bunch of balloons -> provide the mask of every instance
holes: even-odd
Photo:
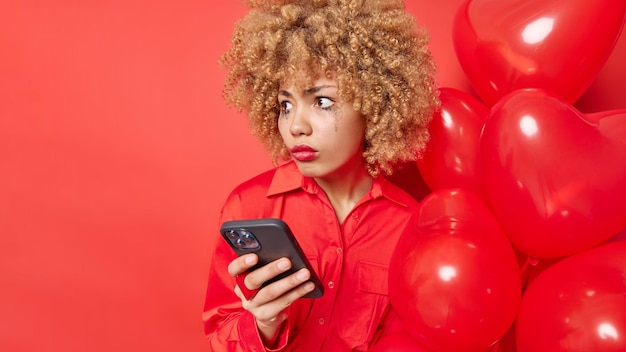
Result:
[[[386,336],[374,350],[379,351],[471,351],[512,352],[560,351],[626,351],[626,109],[584,114],[571,105],[586,91],[610,55],[622,31],[626,16],[626,1],[604,0],[465,0],[454,19],[453,42],[458,59],[479,98],[454,88],[440,88],[442,107],[430,126],[431,141],[417,167],[431,192],[422,202],[419,212],[403,234],[390,267],[390,300],[410,335]]]

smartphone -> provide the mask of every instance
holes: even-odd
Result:
[[[315,271],[301,249],[288,225],[282,220],[274,218],[264,218],[262,219],[240,220],[227,221],[223,223],[220,229],[221,234],[238,256],[250,253],[256,253],[259,259],[257,264],[249,270],[252,271],[282,257],[289,258],[292,264],[290,269],[265,282],[261,287],[263,287],[292,274],[303,268],[307,268],[310,273],[310,280],[315,286],[314,290],[308,293],[304,298],[318,298],[323,296],[323,287]]]

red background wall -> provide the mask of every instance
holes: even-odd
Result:
[[[209,256],[205,248],[217,229],[216,217],[223,199],[234,185],[271,165],[267,156],[248,131],[244,117],[225,107],[220,96],[224,73],[214,62],[227,47],[234,20],[245,13],[239,1],[216,1],[112,0],[108,2],[5,0],[0,5],[0,295],[0,351],[206,351],[200,318]],[[452,18],[460,0],[406,2],[421,24],[432,33],[431,47],[440,71],[440,84],[472,92],[456,60],[451,42]],[[625,82],[626,40],[620,40],[607,65],[577,105],[584,112],[623,108],[626,95],[617,82]]]

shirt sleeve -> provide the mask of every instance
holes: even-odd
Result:
[[[214,231],[211,236],[209,254],[210,260],[206,294],[202,317],[204,325],[204,330],[209,342],[210,350],[234,352],[245,351],[281,351],[287,344],[288,324],[284,324],[277,341],[277,348],[269,349],[264,346],[256,325],[253,315],[242,308],[241,301],[234,293],[235,279],[228,274],[227,267],[230,262],[236,257],[232,250],[222,238],[218,231]],[[218,225],[225,221],[241,218],[241,199],[236,193],[229,197],[222,210]]]

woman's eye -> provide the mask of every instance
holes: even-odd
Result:
[[[284,101],[280,102],[280,114],[283,115],[289,113],[292,107],[292,104],[287,101]]]
[[[334,103],[331,99],[324,97],[319,97],[317,100],[317,104],[320,108],[325,109],[330,109],[334,104]]]

